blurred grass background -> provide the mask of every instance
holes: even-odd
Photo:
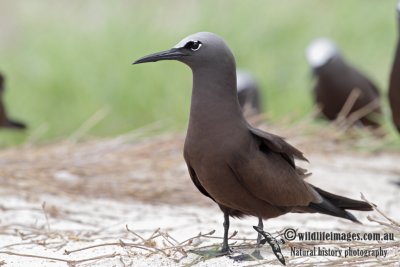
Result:
[[[98,110],[108,110],[107,116],[87,133],[92,136],[111,136],[127,132],[156,121],[165,121],[168,129],[182,131],[186,127],[189,111],[191,88],[191,72],[185,65],[174,62],[168,62],[131,66],[131,62],[144,55],[170,48],[185,36],[198,31],[211,31],[223,36],[233,50],[237,60],[237,66],[252,72],[262,85],[265,110],[273,122],[289,117],[298,119],[313,111],[310,91],[312,86],[311,73],[305,60],[304,49],[313,38],[326,35],[336,41],[346,58],[372,77],[383,93],[383,103],[388,118],[386,91],[397,37],[396,0],[376,1],[354,0],[334,0],[330,1],[314,0],[238,0],[224,1],[220,0],[118,1],[80,1],[60,0],[56,1],[0,0],[0,71],[8,78],[5,99],[11,117],[28,123],[30,129],[22,133],[8,130],[0,130],[0,146],[19,144],[35,137],[39,142],[65,138],[73,133]],[[394,135],[393,128],[386,117],[386,127]]]

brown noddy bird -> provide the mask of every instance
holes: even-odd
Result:
[[[0,73],[0,127],[6,128],[21,129],[25,129],[26,127],[27,126],[23,123],[12,120],[8,118],[7,114],[3,101],[3,96],[5,84],[5,80],[4,76]]]
[[[236,72],[234,56],[223,39],[215,34],[207,32],[201,32],[186,37],[172,49],[143,57],[133,63],[135,64],[165,60],[177,60],[189,66],[193,74],[193,83],[189,123],[184,148],[184,156],[191,179],[199,191],[216,202],[224,214],[224,233],[222,253],[230,253],[228,242],[229,217],[255,216],[260,219],[269,219],[291,212],[316,212],[347,219],[356,222],[360,222],[346,209],[367,211],[373,209],[368,203],[339,196],[325,191],[306,182],[304,178],[306,174],[304,170],[296,167],[295,159],[306,160],[302,153],[278,136],[250,126],[243,117],[238,100],[236,89]]]
[[[397,45],[394,59],[390,76],[388,96],[391,110],[392,118],[394,125],[400,133],[400,38],[398,35]],[[399,26],[398,24],[398,30],[400,30],[400,0],[397,5],[397,14]]]
[[[330,40],[326,38],[317,38],[311,42],[306,51],[306,56],[316,78],[316,83],[313,91],[315,100],[317,104],[321,109],[323,115],[329,120],[335,120],[338,116],[353,90],[357,88],[361,93],[354,103],[346,117],[347,118],[357,111],[361,109],[377,99],[379,102],[380,95],[379,91],[374,83],[362,73],[345,61],[335,44]],[[381,108],[378,101],[377,106],[364,116],[361,117],[357,122],[358,125],[368,126],[372,128],[376,128],[380,127]]]
[[[260,88],[258,83],[254,76],[247,71],[240,69],[237,72],[237,90],[239,103],[242,108],[243,113],[245,117],[249,117],[260,114],[262,111],[260,92]]]

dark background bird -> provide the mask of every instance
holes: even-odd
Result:
[[[251,73],[247,71],[242,69],[237,69],[237,90],[239,103],[242,109],[243,113],[245,117],[251,117],[260,114],[262,111],[262,106],[261,90],[258,82],[255,78]]]
[[[306,160],[302,152],[286,142],[280,137],[254,128],[247,123],[242,114],[238,101],[236,89],[236,70],[234,56],[222,38],[212,33],[201,32],[186,37],[172,49],[146,56],[134,62],[135,64],[165,60],[177,60],[189,66],[194,74],[189,124],[184,147],[184,157],[192,180],[199,191],[216,202],[224,213],[224,239],[221,252],[226,254],[230,251],[228,243],[229,217],[254,216],[261,219],[273,218],[289,212],[316,212],[347,219],[355,222],[359,221],[345,209],[368,211],[373,208],[363,201],[353,200],[327,192],[308,183],[304,179],[306,175],[305,171],[296,167],[295,159]]]
[[[399,37],[400,27],[400,2],[398,2],[396,10],[398,26],[397,31],[397,43],[395,51],[395,56],[393,60],[393,63],[390,75],[388,96],[391,112],[392,119],[393,123],[399,133],[400,131],[400,41]]]
[[[367,77],[345,60],[335,45],[331,40],[324,38],[317,38],[311,42],[306,51],[306,56],[316,78],[316,82],[313,91],[315,102],[319,107],[323,115],[329,120],[336,120],[344,109],[346,102],[349,103],[354,100],[354,103],[350,105],[349,111],[343,113],[344,117],[351,119],[358,111],[367,110],[354,119],[355,124],[377,128],[381,126],[381,121],[380,92],[374,83]],[[359,92],[359,95],[354,94],[354,99],[351,99],[352,92]]]
[[[10,119],[7,114],[6,109],[4,102],[5,81],[5,80],[4,76],[0,73],[0,127],[4,128],[21,129],[26,129],[26,125],[24,123]]]

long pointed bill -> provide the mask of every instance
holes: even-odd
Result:
[[[156,53],[145,56],[139,59],[132,63],[133,64],[137,64],[149,62],[154,62],[162,60],[175,60],[183,57],[187,55],[184,53],[183,53],[182,49],[178,48],[172,48],[172,49]]]

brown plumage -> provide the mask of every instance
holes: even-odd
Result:
[[[306,160],[302,153],[278,136],[254,128],[247,123],[241,112],[236,92],[235,60],[230,50],[222,39],[215,34],[202,32],[187,37],[170,50],[146,56],[136,61],[135,64],[171,59],[179,60],[189,66],[193,73],[193,86],[189,124],[184,147],[184,155],[191,179],[200,192],[214,200],[224,213],[224,239],[222,252],[229,253],[228,239],[229,217],[255,216],[264,219],[274,218],[289,212],[317,212],[347,219],[358,223],[356,218],[344,209],[371,210],[371,206],[367,203],[332,194],[315,187],[304,180],[306,174],[303,169],[296,168],[295,159]]]
[[[400,40],[398,35],[397,45],[394,59],[390,76],[388,96],[391,110],[392,118],[394,125],[400,134]],[[398,20],[400,20],[400,2],[397,6],[397,12]],[[398,31],[400,28],[398,25]]]
[[[5,89],[5,80],[4,76],[0,73],[0,127],[6,128],[21,129],[25,129],[26,125],[20,122],[19,122],[9,119],[4,104],[3,96]]]

